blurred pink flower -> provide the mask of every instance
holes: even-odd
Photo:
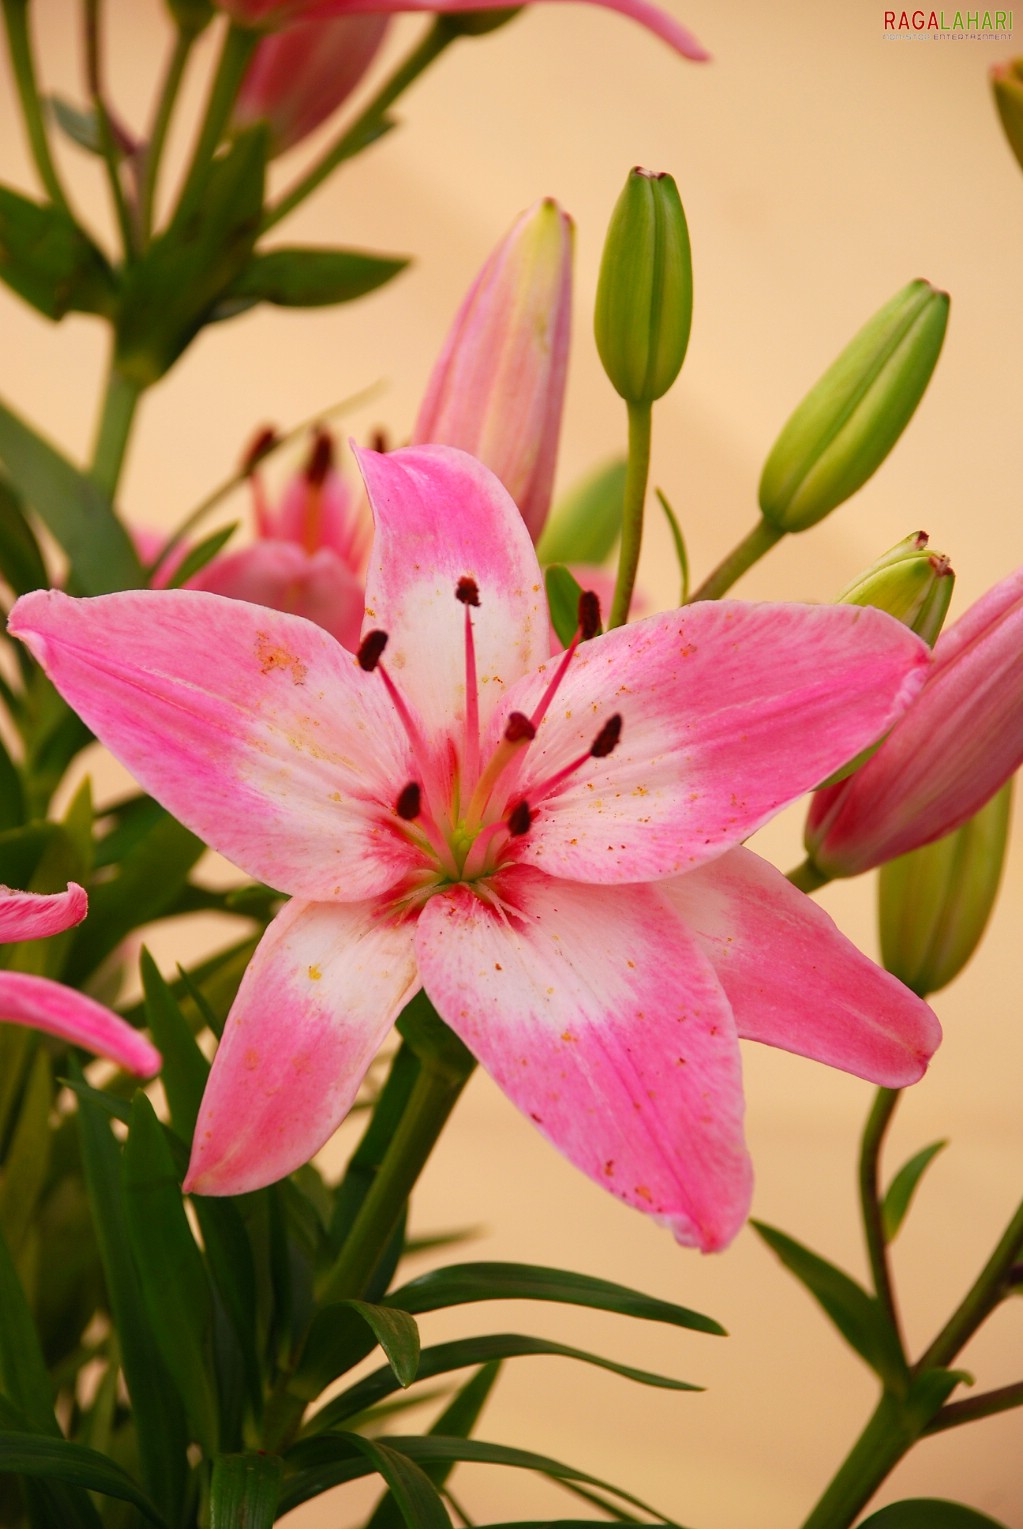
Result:
[[[261,39],[249,65],[234,108],[233,124],[240,129],[262,120],[269,123],[271,130],[270,156],[281,154],[310,133],[335,111],[359,83],[376,54],[390,21],[383,14],[339,15],[323,21],[302,21]]]
[[[377,526],[367,585],[367,621],[357,658],[309,622],[193,591],[131,592],[82,601],[45,591],[23,597],[10,618],[60,691],[154,796],[228,858],[291,896],[255,952],[229,1016],[201,1108],[186,1188],[202,1194],[240,1193],[275,1180],[309,1159],[342,1120],[394,1018],[421,985],[444,1019],[538,1128],[595,1182],[669,1226],[680,1241],[713,1250],[730,1241],[748,1212],[752,1178],[742,1133],[741,1035],[784,1047],[894,1087],[917,1080],[940,1035],[932,1011],[848,943],[822,911],[739,843],[761,824],[894,721],[916,692],[928,660],[925,646],[892,618],[874,610],[710,602],[647,618],[548,657],[548,619],[536,554],[516,506],[494,476],[459,450],[427,447],[359,456]],[[589,636],[593,611],[582,601],[579,639]]]
[[[1020,568],[986,593],[934,645],[934,661],[918,699],[875,753],[857,772],[837,784],[815,793],[805,831],[807,849],[815,865],[829,876],[853,876],[952,832],[973,816],[1023,763],[1023,572]]]
[[[41,976],[0,969],[0,1021],[11,1021],[43,1031],[114,1061],[139,1076],[148,1077],[160,1070],[161,1057],[152,1045],[124,1020],[83,994]],[[16,891],[0,885],[0,943],[37,939],[62,932],[80,923],[87,914],[87,897],[83,888],[72,882],[64,893],[38,894]]]

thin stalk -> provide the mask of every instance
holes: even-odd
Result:
[[[135,250],[136,234],[120,175],[120,155],[102,89],[100,61],[100,45],[99,0],[85,0],[85,37],[86,79],[98,127],[100,146],[124,254],[127,259]]]
[[[73,213],[57,173],[51,152],[41,105],[28,26],[27,0],[3,0],[3,10],[11,62],[26,130],[34,162],[41,181],[52,201],[72,218]]]
[[[925,1428],[924,1435],[928,1436],[1009,1410],[1023,1406],[1023,1382],[1018,1382],[945,1406]]]
[[[884,1307],[902,1348],[903,1344],[888,1256],[879,1191],[879,1161],[884,1139],[900,1098],[900,1090],[879,1087],[863,1133],[859,1163],[859,1189],[861,1212],[872,1278],[877,1296]]]
[[[690,602],[720,598],[738,579],[776,544],[785,533],[762,518],[749,534],[722,561],[690,596]]]
[[[144,246],[152,235],[154,206],[160,165],[170,124],[187,63],[197,34],[179,26],[173,48],[159,93],[153,122],[145,152],[139,199],[139,214],[140,236]]]
[[[1023,1203],[1021,1203],[988,1261],[955,1312],[913,1369],[917,1371],[949,1365],[991,1312],[1009,1292],[1013,1268],[1023,1249]]]
[[[820,871],[809,858],[787,873],[787,878],[797,889],[809,894],[819,889],[832,879],[825,873]]]
[[[450,1068],[425,1057],[405,1110],[378,1171],[357,1214],[340,1253],[317,1293],[321,1305],[362,1296],[388,1246],[411,1192],[470,1074],[465,1068]]]
[[[616,583],[607,625],[609,630],[627,622],[639,562],[650,459],[652,423],[652,407],[650,403],[630,403],[628,407],[628,457],[624,495],[622,530]]]
[[[204,118],[181,193],[173,215],[173,223],[179,227],[194,213],[201,201],[212,160],[222,140],[251,56],[258,42],[258,34],[254,31],[231,23],[227,31],[208,100]]]
[[[142,391],[140,385],[124,377],[112,363],[109,373],[91,461],[90,474],[94,482],[113,500],[122,471],[127,445],[136,410]]]
[[[886,1477],[919,1435],[921,1428],[910,1422],[904,1410],[895,1398],[885,1393],[881,1398],[872,1416],[838,1472],[803,1524],[802,1529],[847,1529]]]
[[[460,34],[439,16],[422,40],[388,79],[374,98],[317,163],[272,207],[265,211],[262,228],[264,232],[283,219],[323,183],[339,164],[356,153],[369,133],[381,123],[388,108],[408,87]]]

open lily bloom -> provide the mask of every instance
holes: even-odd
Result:
[[[224,1032],[199,1117],[186,1189],[208,1194],[246,1192],[286,1174],[317,1151],[343,1117],[392,1021],[419,986],[506,1093],[577,1166],[617,1196],[668,1224],[680,1241],[712,1250],[729,1242],[747,1214],[752,1180],[742,1132],[741,1035],[800,1052],[892,1087],[917,1080],[940,1036],[932,1011],[850,945],[824,913],[739,842],[890,725],[917,692],[929,657],[923,643],[882,612],[862,608],[709,603],[650,617],[550,656],[548,618],[535,551],[514,502],[486,468],[450,447],[358,454],[376,520],[363,640],[355,656],[305,620],[193,591],[133,592],[83,600],[41,591],[21,599],[10,619],[66,699],[159,800],[230,860],[291,895],[250,962]],[[593,628],[585,600],[580,637]]]
[[[122,1019],[88,997],[57,982],[37,975],[0,970],[0,1020],[23,1024],[48,1033],[110,1059],[139,1076],[150,1077],[160,1069],[161,1057],[151,1044]],[[83,888],[72,882],[64,893],[38,894],[16,891],[0,885],[0,943],[34,939],[59,933],[80,923],[87,914],[87,897]]]

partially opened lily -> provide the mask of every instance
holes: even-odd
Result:
[[[160,1069],[161,1057],[151,1044],[122,1019],[88,997],[57,982],[32,974],[0,969],[0,1021],[11,1021],[43,1031],[114,1061],[139,1076],[150,1077]],[[65,893],[35,894],[0,886],[0,943],[37,939],[62,932],[80,923],[87,914],[87,897],[83,887],[71,882]]]
[[[928,1007],[858,953],[828,918],[739,841],[890,725],[917,692],[928,659],[924,644],[882,612],[856,608],[709,603],[650,617],[549,657],[548,619],[535,551],[515,504],[487,469],[451,447],[358,453],[376,521],[363,639],[355,656],[310,622],[194,591],[134,592],[77,601],[55,591],[24,596],[10,619],[62,693],[155,796],[232,861],[292,896],[253,956],[228,1020],[200,1112],[186,1189],[209,1195],[243,1192],[277,1179],[312,1156],[341,1121],[394,1018],[419,987],[511,1098],[572,1161],[611,1192],[669,1225],[680,1242],[720,1248],[742,1225],[750,1199],[738,1038],[745,1034],[897,1087],[919,1078],[940,1034]],[[593,631],[595,611],[582,601],[580,639]]]

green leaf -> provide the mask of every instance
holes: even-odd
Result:
[[[209,1074],[210,1064],[199,1047],[178,1003],[148,951],[143,949],[140,960],[140,972],[144,988],[146,1017],[155,1042],[163,1057],[161,1075],[175,1130],[184,1142],[191,1142],[200,1103]]]
[[[18,827],[23,823],[25,815],[25,804],[20,772],[12,760],[1,737],[0,740],[0,833]]]
[[[929,1499],[913,1499],[890,1505],[860,1522],[860,1529],[1008,1529],[1005,1525],[973,1509],[947,1500]]]
[[[848,1343],[878,1375],[886,1385],[904,1395],[908,1381],[908,1373],[898,1338],[880,1302],[844,1272],[780,1231],[755,1220],[750,1223],[788,1270],[807,1288]]]
[[[96,109],[76,107],[55,93],[47,100],[53,117],[64,134],[79,147],[98,156],[104,155],[104,147]]]
[[[123,1184],[128,1237],[139,1276],[143,1299],[166,1370],[173,1379],[196,1439],[210,1455],[217,1449],[217,1410],[206,1344],[211,1322],[210,1290],[203,1261],[188,1223],[174,1165],[164,1132],[147,1097],[140,1091],[134,1097],[132,1121],[123,1156]]]
[[[53,1091],[49,1059],[45,1050],[41,1048],[36,1051],[22,1096],[15,1129],[6,1150],[0,1182],[0,1227],[14,1258],[20,1260],[25,1239],[37,1217],[37,1207],[48,1176],[54,1134],[50,1126]]]
[[[116,308],[117,286],[113,271],[103,255],[67,213],[53,204],[40,204],[0,185],[0,278],[27,302],[50,320],[59,320],[70,310],[111,316]]]
[[[596,1277],[528,1264],[481,1262],[451,1266],[424,1274],[386,1297],[385,1304],[415,1314],[483,1300],[520,1299],[558,1302],[599,1309],[715,1335],[725,1335],[725,1330],[713,1319],[679,1305],[654,1298]]]
[[[216,1456],[213,1462],[209,1502],[209,1529],[274,1529],[283,1465],[279,1457],[262,1453],[250,1452],[242,1454]]]
[[[627,464],[625,458],[616,458],[599,467],[576,485],[554,506],[538,542],[537,554],[541,564],[568,563],[602,564],[610,554],[621,532]]]
[[[92,1501],[83,1487],[66,1482],[48,1473],[42,1480],[30,1475],[20,1482],[32,1529],[102,1529],[100,1518]],[[23,1437],[30,1443],[53,1444],[54,1439],[34,1428],[29,1419],[0,1394],[0,1427],[7,1437]],[[0,1459],[0,1481],[6,1472]],[[56,1442],[65,1442],[57,1429]]]
[[[255,253],[231,285],[226,297],[228,304],[240,299],[249,305],[263,301],[288,307],[319,307],[351,301],[376,289],[398,275],[409,263],[406,258],[381,256],[357,250],[290,247]]]
[[[20,500],[12,484],[0,474],[0,573],[16,594],[20,595],[34,589],[49,587],[50,581],[36,538],[23,512]]]
[[[572,1359],[604,1369],[644,1385],[680,1391],[700,1391],[701,1387],[612,1361],[582,1350],[549,1340],[514,1334],[489,1334],[432,1346],[422,1350],[416,1381],[420,1382],[465,1367],[508,1358],[527,1356],[552,1356]],[[381,1367],[334,1398],[306,1424],[308,1432],[334,1427],[349,1417],[374,1406],[397,1389],[398,1384],[390,1368]]]
[[[912,1157],[895,1175],[883,1199],[881,1209],[883,1230],[886,1241],[891,1243],[900,1229],[922,1176],[932,1161],[947,1144],[947,1140],[940,1140],[923,1149]]]
[[[126,272],[118,322],[116,364],[122,375],[142,388],[156,381],[170,368],[203,325],[250,260],[262,212],[267,141],[266,124],[259,124],[237,135],[228,151],[213,164],[199,210],[182,221],[177,219]]]
[[[336,1257],[377,1174],[394,1133],[402,1117],[420,1070],[420,1062],[406,1041],[394,1055],[386,1081],[373,1107],[368,1124],[351,1158],[335,1195],[333,1212],[329,1229],[329,1245],[332,1258]]]
[[[48,1440],[35,1435],[0,1431],[0,1473],[8,1471],[27,1476],[61,1481],[131,1503],[152,1523],[166,1529],[166,1522],[151,1501],[126,1472],[107,1457],[91,1449],[60,1438]]]
[[[61,1435],[53,1411],[53,1391],[31,1309],[11,1258],[5,1238],[0,1233],[0,1388],[26,1417],[33,1427],[56,1436]]]
[[[65,551],[74,570],[76,589],[84,595],[94,595],[143,585],[141,569],[130,538],[118,520],[109,501],[97,485],[8,408],[0,402],[0,457],[22,498],[30,504]]]
[[[678,520],[667,498],[660,489],[655,489],[656,496],[668,523],[679,568],[680,580],[680,605],[686,605],[689,599],[690,573],[687,551],[683,534]]]
[[[583,591],[571,572],[563,566],[555,565],[545,569],[545,583],[551,622],[560,642],[567,648],[579,627],[579,601]]]
[[[405,1455],[380,1442],[350,1433],[347,1437],[353,1447],[363,1453],[370,1464],[385,1481],[400,1519],[411,1529],[452,1529],[451,1521],[443,1502],[427,1473]]]
[[[194,546],[188,553],[177,568],[167,587],[176,588],[184,586],[188,580],[200,571],[222,550],[237,528],[238,522],[233,523],[213,533]]]
[[[330,1382],[367,1354],[373,1345],[363,1333],[366,1327],[385,1354],[398,1384],[406,1388],[416,1378],[420,1355],[420,1341],[417,1323],[404,1311],[353,1299],[333,1303],[317,1312],[305,1346],[303,1360],[291,1383],[290,1389],[309,1400],[315,1399]]]

